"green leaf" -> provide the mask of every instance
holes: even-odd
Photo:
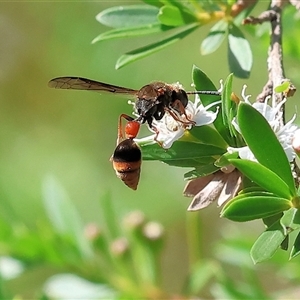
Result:
[[[284,214],[288,213],[294,208],[292,208],[284,212],[265,218],[263,218],[263,222],[267,228],[271,227],[273,224],[279,221],[283,226],[283,228],[287,228],[282,224],[282,220],[281,219]],[[283,241],[280,246],[282,250],[287,250],[289,245],[289,238],[287,235]],[[287,232],[287,230],[285,230],[284,234],[288,233]]]
[[[183,159],[200,159],[204,157],[212,156],[217,155],[221,155],[224,153],[224,149],[215,146],[181,141],[176,141],[170,149],[165,149],[156,144],[149,145],[145,146],[141,145],[143,160],[159,160],[163,161]]]
[[[232,88],[233,74],[230,74],[226,79],[225,83],[224,84],[224,88],[222,92],[222,116],[224,125],[227,127],[232,137],[236,137],[237,133],[232,123],[233,118],[236,116],[236,104],[231,98]]]
[[[266,191],[271,192],[280,197],[291,200],[293,196],[291,193],[289,188],[285,182],[275,173],[263,165],[256,162],[244,159],[229,159],[230,164],[231,163],[245,175],[251,180],[266,190]]]
[[[96,16],[96,20],[105,25],[111,27],[116,28],[127,27],[131,27],[149,24],[157,23],[157,16],[160,10],[156,7],[148,5],[129,5],[127,6],[121,6],[113,7],[106,9],[101,12]]]
[[[258,237],[251,249],[250,254],[252,259],[255,264],[261,262],[265,261],[271,258],[280,247],[282,243],[285,239],[286,237],[285,233],[285,229],[282,226],[279,221],[278,221],[271,226]]]
[[[280,93],[284,92],[289,88],[290,84],[290,82],[288,81],[286,81],[280,85],[275,87],[275,89],[274,89],[276,93]]]
[[[214,158],[207,156],[209,157],[203,157],[195,159],[185,158],[187,159],[181,159],[167,160],[163,160],[161,161],[171,166],[183,167],[187,167],[204,166],[208,164],[212,164],[214,162]]]
[[[253,185],[255,186],[248,186],[242,189],[239,193],[239,195],[244,194],[255,192],[262,193],[260,192],[265,192],[263,193],[267,192],[260,187],[255,184]]]
[[[288,249],[289,245],[289,236],[286,236],[282,243],[281,242],[280,248],[285,251]]]
[[[203,177],[211,174],[217,171],[219,168],[217,167],[213,164],[206,164],[208,165],[199,166],[201,167],[196,167],[195,169],[184,174],[184,180],[191,180],[199,177]]]
[[[197,21],[196,17],[187,11],[188,10],[178,8],[178,7],[171,5],[166,5],[162,7],[161,8],[158,15],[158,19],[161,23],[162,24],[169,26],[181,26],[187,24],[192,23]]]
[[[185,6],[186,2],[179,0],[160,0],[160,2],[164,4],[166,6],[172,6],[177,8],[181,11],[187,11],[191,12],[189,8],[186,5]]]
[[[158,17],[159,21],[163,24],[169,26],[181,26],[185,24],[183,17],[180,11],[177,7],[171,6],[163,6],[160,10]]]
[[[223,208],[221,212],[221,217],[224,217],[234,221],[242,222],[249,221],[256,219],[265,218],[276,214],[291,208],[291,202],[283,198],[278,197],[269,193],[263,193],[251,192],[253,193],[243,194],[239,195],[227,203]]]
[[[190,273],[189,278],[187,281],[187,285],[185,289],[185,294],[192,295],[194,295],[199,294],[206,285],[214,276],[220,272],[219,267],[215,262],[211,261],[205,261],[201,260],[193,264],[192,266],[191,275]]]
[[[237,152],[229,153],[227,152],[215,161],[215,166],[219,167],[220,168],[228,166],[230,164],[229,159],[236,159],[238,158],[238,154]]]
[[[196,91],[217,91],[217,89],[213,83],[209,78],[201,69],[194,65],[192,71],[192,78]],[[210,104],[220,100],[220,96],[218,95],[207,95],[203,94],[200,98],[203,105],[206,106]],[[215,112],[216,111],[216,107],[212,107],[211,110]]]
[[[263,218],[263,222],[267,228],[269,227],[280,220],[283,215],[283,213],[281,213],[265,218]],[[288,209],[287,213],[289,211]]]
[[[163,5],[160,0],[141,0],[144,2],[149,5],[158,6],[156,7],[161,7]]]
[[[274,132],[265,118],[254,108],[252,106],[245,103],[240,103],[237,117],[239,126],[243,136],[247,144],[257,160],[260,163],[278,175],[288,186],[293,196],[296,196],[296,189],[289,162],[283,149]]]
[[[294,244],[291,251],[290,255],[290,259],[292,259],[299,255],[300,253],[300,234],[299,232],[294,242]]]
[[[243,34],[237,26],[232,23],[229,27],[228,42],[228,58],[230,70],[236,76],[240,78],[247,78],[250,76],[250,72],[252,65],[253,60],[252,58],[252,54],[250,46],[248,42],[245,38]]]
[[[111,193],[105,193],[100,199],[100,205],[101,209],[99,214],[99,218],[102,222],[101,226],[105,229],[105,234],[107,237],[109,241],[115,240],[116,239],[122,235],[122,231],[120,227],[119,221],[120,217],[114,206],[114,204],[112,200]]]
[[[83,237],[83,225],[78,212],[63,188],[53,176],[49,176],[44,179],[43,186],[43,199],[46,212],[56,232],[60,235],[71,239],[81,252],[82,256],[86,258],[91,257],[92,253],[91,247],[87,240]]]
[[[300,212],[299,210],[295,208],[291,208],[290,210],[286,211],[281,219],[281,224],[290,231],[295,230],[299,230],[300,228]]]
[[[202,126],[196,126],[190,130],[188,131],[188,135],[192,136],[202,143],[205,144],[215,145],[216,146],[222,148],[226,150],[228,146],[226,142],[219,133],[219,132],[215,130],[215,129],[208,125],[204,125]]]
[[[205,55],[210,54],[217,50],[225,39],[226,33],[228,27],[228,23],[224,20],[221,20],[215,24],[211,29],[207,37],[202,41],[200,49],[202,55]]]
[[[193,68],[192,72],[192,76],[193,82],[197,91],[201,91],[205,90],[210,91],[216,91],[217,89],[213,83],[208,77],[201,69],[194,65]],[[220,111],[217,116],[216,120],[214,121],[214,125],[216,129],[220,134],[225,141],[229,144],[231,144],[231,137],[228,130],[224,125],[222,117],[222,112]],[[207,95],[201,95],[201,101],[204,106],[206,106],[210,104],[220,100],[221,96]],[[215,112],[217,108],[216,106],[213,106],[210,110]]]
[[[196,24],[191,24],[186,26],[180,27],[180,29],[176,31],[176,33],[159,41],[140,48],[136,49],[125,54],[120,57],[117,62],[115,68],[118,69],[122,67],[139,59],[143,58],[161,50],[173,44],[182,39],[188,35],[198,27],[198,24],[194,23]]]
[[[140,36],[146,35],[150,34],[163,32],[171,28],[165,27],[158,23],[152,23],[154,24],[150,24],[133,27],[125,27],[119,28],[104,32],[92,40],[92,44],[93,44],[100,41],[113,39]]]

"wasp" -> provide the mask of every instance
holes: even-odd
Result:
[[[111,158],[112,164],[118,178],[120,178],[130,189],[136,190],[137,188],[140,176],[142,155],[141,150],[137,143],[134,140],[138,133],[140,128],[140,123],[129,116],[125,114],[121,114],[119,118],[118,133],[117,145]],[[124,128],[125,136],[124,140],[122,129],[121,121],[123,117],[128,121]]]
[[[185,108],[188,103],[188,95],[193,94],[199,94],[220,95],[219,91],[185,91],[180,84],[170,84],[160,81],[156,81],[146,85],[138,90],[118,86],[79,77],[58,77],[49,81],[48,85],[52,88],[62,89],[85,90],[100,92],[108,92],[118,94],[126,94],[136,98],[134,106],[137,116],[135,119],[125,114],[120,115],[119,121],[117,146],[111,158],[113,165],[118,177],[131,188],[135,190],[138,184],[140,174],[141,160],[141,151],[138,145],[133,141],[137,135],[141,124],[147,123],[151,129],[153,129],[157,137],[159,133],[153,125],[153,120],[161,120],[167,111],[175,120],[191,125],[195,123],[186,116]],[[125,118],[128,122],[125,126],[125,139],[121,123],[121,118]],[[183,121],[178,116],[185,115],[187,121]]]

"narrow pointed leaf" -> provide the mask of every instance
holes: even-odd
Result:
[[[155,6],[160,7],[164,4],[160,3],[162,2],[158,0],[141,0],[147,4]]]
[[[217,89],[213,83],[208,77],[201,69],[194,65],[193,68],[192,72],[192,76],[193,82],[197,91],[205,90],[210,91],[216,91]],[[214,120],[214,125],[216,129],[220,134],[225,141],[229,144],[231,144],[232,138],[229,133],[228,128],[224,125],[222,117],[222,111],[220,108],[220,110],[215,121]],[[200,98],[204,106],[206,106],[221,99],[221,96],[207,95],[201,95]],[[215,112],[217,108],[216,106],[213,106],[210,110]]]
[[[221,217],[224,217],[234,221],[242,222],[249,221],[256,219],[265,218],[276,214],[291,208],[291,202],[283,198],[277,197],[276,196],[259,194],[253,192],[248,194],[239,195],[227,203],[223,208],[221,212]]]
[[[285,212],[284,215],[281,219],[281,223],[284,227],[289,229],[290,231],[295,230],[299,230],[300,228],[300,213],[299,209],[293,208],[291,208],[291,209]]]
[[[290,259],[292,259],[299,255],[300,253],[300,234],[299,232],[294,242],[294,244],[291,251],[290,255]]]
[[[145,146],[141,145],[142,153],[144,160],[159,160],[166,161],[170,160],[187,159],[200,159],[204,157],[207,157],[216,155],[220,155],[224,154],[224,149],[212,145],[198,144],[200,143],[182,142],[179,141],[174,143],[170,149],[164,149],[157,144],[154,144]]]
[[[184,174],[184,180],[191,180],[199,177],[203,177],[211,174],[216,172],[219,168],[218,168],[213,164],[208,164],[200,167],[196,167],[195,169]]]
[[[265,261],[271,258],[280,247],[282,243],[285,239],[286,237],[284,228],[282,226],[279,221],[278,221],[271,226],[258,237],[251,249],[250,254],[252,259],[255,264],[261,262]]]
[[[116,239],[122,235],[122,229],[120,228],[119,217],[119,216],[113,203],[111,193],[107,192],[99,199],[100,201],[100,207],[101,207],[99,215],[99,219],[103,223],[100,225],[104,227],[105,235],[109,241],[115,240]]]
[[[275,173],[261,164],[256,162],[244,159],[229,159],[229,162],[233,164],[237,168],[245,175],[251,180],[266,190],[266,191],[271,192],[280,197],[287,199],[292,199],[292,195],[289,188],[285,182]]]
[[[227,149],[228,145],[219,133],[219,132],[215,130],[215,129],[208,125],[205,125],[201,126],[196,126],[190,130],[189,129],[188,134],[194,137],[202,143],[204,144],[208,144],[217,146],[221,148]]]
[[[140,36],[163,32],[169,29],[170,28],[166,27],[160,26],[162,25],[158,23],[154,23],[152,24],[142,25],[134,27],[125,27],[119,28],[104,32],[92,40],[92,44],[93,44],[100,41],[114,39],[131,37]]]
[[[178,31],[174,34],[159,41],[137,49],[131,51],[121,56],[118,60],[116,64],[115,68],[118,69],[122,67],[139,59],[143,58],[161,50],[173,44],[182,39],[188,35],[198,27],[198,24],[194,23],[186,26],[180,27],[179,33]]]
[[[199,166],[204,166],[208,164],[212,164],[214,160],[212,157],[200,157],[202,158],[197,158],[193,159],[189,158],[181,159],[176,159],[160,160],[163,162],[167,164],[172,166],[183,167],[190,167],[188,168]]]
[[[283,241],[280,246],[281,249],[285,251],[288,249],[289,245],[289,236],[287,235]]]
[[[267,228],[271,226],[275,223],[279,221],[283,215],[283,213],[281,213],[265,218],[263,218],[263,222]]]
[[[195,86],[196,91],[216,91],[218,90],[211,80],[209,78],[201,69],[194,65],[192,71],[192,79]],[[208,95],[202,94],[204,95],[200,95],[201,101],[204,106],[206,106],[212,103],[220,100],[220,96],[218,95]],[[211,111],[216,111],[216,107],[212,107]]]
[[[202,55],[206,55],[212,53],[218,49],[224,40],[226,35],[226,32],[228,27],[228,23],[224,20],[221,20],[213,26],[210,31],[207,37],[202,41],[200,50]]]
[[[172,6],[176,7],[181,11],[187,11],[191,13],[193,12],[185,5],[186,3],[184,1],[180,0],[160,0],[160,2],[164,4],[166,6]]]
[[[71,240],[77,247],[80,251],[83,257],[92,257],[92,250],[90,245],[83,235],[83,224],[79,214],[74,205],[69,198],[65,190],[53,176],[48,176],[44,179],[43,186],[43,196],[44,204],[48,217],[52,224],[54,229],[58,234]]]
[[[226,153],[216,160],[214,164],[216,164],[214,165],[220,168],[228,166],[230,164],[229,159],[237,159],[238,157],[238,153],[236,152],[230,153],[226,152]]]
[[[225,83],[224,84],[224,88],[222,92],[222,116],[224,125],[228,128],[229,132],[232,137],[232,140],[234,140],[234,137],[237,136],[237,133],[233,125],[232,126],[232,121],[236,114],[236,104],[231,98],[232,88],[233,74],[230,74],[226,79]]]
[[[162,7],[161,8],[158,15],[158,19],[161,23],[162,24],[169,26],[181,26],[187,24],[192,23],[197,21],[196,17],[186,10],[172,5],[166,5]]]
[[[215,275],[219,273],[218,266],[214,261],[205,261],[201,260],[193,264],[192,268],[191,273],[189,276],[189,281],[188,279],[186,289],[186,294],[191,295],[195,295],[201,293],[202,290]]]
[[[96,20],[105,25],[111,27],[115,28],[128,27],[132,27],[141,25],[152,24],[157,22],[157,16],[160,10],[156,7],[148,5],[129,5],[127,6],[122,6],[112,7],[102,11],[96,16]]]
[[[253,60],[252,55],[251,49],[249,43],[245,38],[242,32],[237,26],[232,23],[229,27],[228,42],[228,58],[230,70],[236,76],[240,78],[247,78],[250,76],[250,72],[252,65]]]
[[[285,153],[274,132],[265,118],[254,108],[252,106],[245,103],[240,103],[238,110],[238,123],[243,136],[250,149],[258,161],[260,163],[278,175],[289,187],[293,196],[296,195],[296,190],[289,162]]]

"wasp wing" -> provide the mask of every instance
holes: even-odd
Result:
[[[76,77],[59,77],[53,79],[49,81],[48,86],[51,88],[64,89],[85,90],[89,90],[99,92],[104,91],[114,93],[131,94],[135,94],[139,91],[136,90],[118,86],[113,85],[88,79],[84,78]]]

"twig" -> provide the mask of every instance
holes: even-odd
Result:
[[[243,25],[244,25],[253,24],[251,25],[261,24],[264,22],[268,22],[268,21],[272,22],[272,21],[276,20],[276,14],[273,10],[269,10],[262,13],[262,14],[257,17],[250,16],[244,19],[243,21]]]
[[[282,11],[279,6],[272,6],[273,2],[277,2],[273,0],[271,5],[272,17],[271,23],[270,44],[268,52],[268,73],[269,77],[268,81],[264,87],[262,93],[258,94],[257,101],[263,102],[265,98],[272,95],[274,100],[276,104],[280,103],[283,99],[283,95],[280,93],[275,93],[273,88],[279,85],[283,82],[285,78],[284,73],[284,69],[282,59],[282,34],[281,17]]]
[[[270,40],[270,44],[268,52],[268,58],[267,62],[268,66],[268,80],[263,88],[262,92],[258,95],[256,100],[259,102],[264,102],[266,97],[271,96],[275,104],[282,102],[284,97],[283,93],[276,93],[274,90],[275,87],[283,83],[286,79],[285,79],[283,63],[282,44],[282,29],[281,22],[282,8],[286,1],[272,0],[269,10],[264,12],[258,18],[252,17],[247,18],[244,20],[244,24],[260,24],[263,22],[269,21],[271,25]],[[284,110],[284,106],[282,109]]]

